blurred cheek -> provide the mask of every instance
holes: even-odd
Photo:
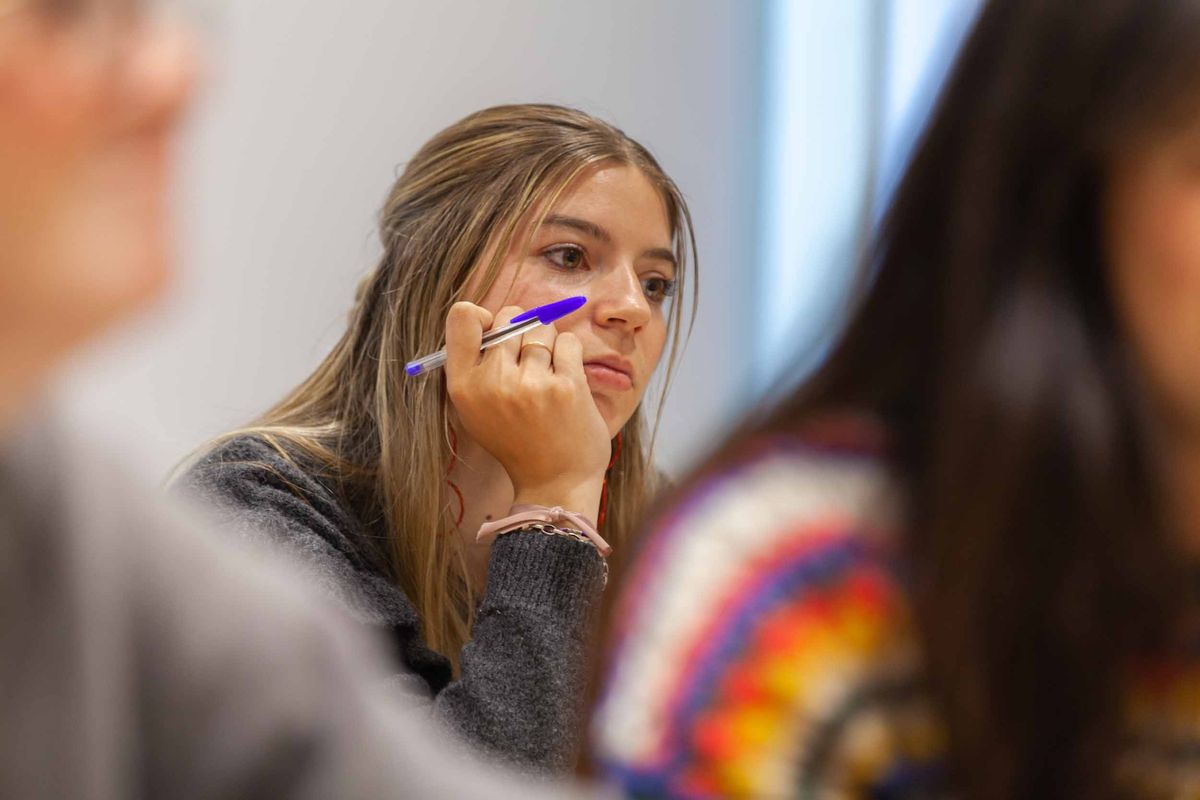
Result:
[[[40,331],[48,338],[68,343],[139,307],[158,294],[167,275],[169,262],[169,147],[178,114],[189,93],[193,65],[178,53],[154,57],[154,50],[132,41],[123,72],[76,42],[69,52],[32,54],[26,64],[11,54],[0,63],[0,314],[9,330]]]
[[[1200,259],[1200,175],[1186,173],[1168,162],[1148,160],[1118,172],[1112,185],[1108,213],[1109,250],[1116,311],[1147,374],[1159,405],[1166,413],[1191,427],[1200,425]]]
[[[82,209],[95,200],[90,171],[97,116],[95,95],[101,87],[78,54],[60,49],[61,38],[27,36],[16,41],[0,62],[0,324],[6,333],[67,340],[75,334],[74,328],[82,324],[76,298],[89,297],[86,276],[87,248],[78,235]]]
[[[169,262],[166,173],[162,160],[144,153],[115,152],[99,157],[77,161],[68,190],[56,191],[45,185],[38,187],[38,203],[27,206],[21,213],[0,216],[0,317],[30,335],[39,335],[68,344],[157,297],[167,274]]]

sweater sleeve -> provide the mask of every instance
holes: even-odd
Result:
[[[436,701],[440,714],[456,729],[480,746],[516,764],[554,772],[570,770],[576,758],[582,729],[590,626],[603,588],[603,562],[592,544],[525,530],[498,537],[493,546],[487,589],[477,612],[471,640],[462,650],[460,679],[441,692]]]
[[[179,488],[213,505],[220,523],[247,538],[287,553],[305,576],[366,625],[390,627],[400,660],[426,677],[425,681],[404,669],[396,678],[409,698],[422,697],[443,721],[465,739],[501,761],[529,770],[551,773],[569,770],[577,754],[581,733],[588,633],[603,587],[603,562],[593,546],[569,538],[522,531],[500,537],[493,546],[487,589],[478,607],[471,639],[461,652],[459,680],[450,681],[448,662],[425,646],[420,618],[402,590],[376,570],[360,546],[366,531],[325,486],[258,439],[238,439],[206,457],[184,476]]]

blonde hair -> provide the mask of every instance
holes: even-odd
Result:
[[[378,560],[418,608],[427,644],[450,659],[457,674],[459,651],[469,638],[475,603],[454,521],[458,501],[447,496],[445,479],[452,459],[444,379],[406,379],[404,363],[441,347],[447,310],[460,299],[478,302],[491,287],[523,223],[547,210],[581,172],[600,163],[619,163],[639,169],[661,193],[667,209],[677,263],[677,290],[692,283],[690,316],[694,317],[696,291],[687,264],[694,263],[695,243],[690,214],[679,190],[646,149],[616,128],[579,111],[552,105],[507,105],[476,112],[437,134],[415,155],[393,187],[381,213],[382,258],[359,286],[347,332],[310,376],[250,426],[221,437],[218,442],[246,434],[258,435],[285,455],[298,450],[315,462],[363,518],[365,528],[381,519],[388,533],[386,543],[371,542]],[[630,541],[649,499],[654,478],[650,452],[652,444],[640,407],[622,430],[622,447],[608,475],[609,501],[602,533],[618,550]],[[681,343],[681,315],[673,302],[669,312],[668,383]],[[474,297],[462,296],[481,259],[490,254]]]

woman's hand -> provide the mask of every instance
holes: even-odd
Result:
[[[581,344],[572,333],[558,334],[553,325],[541,326],[480,353],[481,336],[493,326],[493,314],[469,302],[458,302],[449,311],[446,328],[446,375],[449,396],[467,433],[499,461],[513,482],[516,502],[562,507],[596,519],[603,479],[611,448],[607,427],[592,398],[583,367]],[[505,307],[495,316],[497,327],[523,312],[519,307]]]

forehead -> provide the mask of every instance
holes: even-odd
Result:
[[[655,246],[670,246],[672,235],[667,204],[662,192],[643,172],[635,167],[619,164],[603,164],[585,171],[572,182],[548,211],[549,215],[566,216],[583,219],[601,226],[617,237],[627,236],[643,240],[653,239]]]

